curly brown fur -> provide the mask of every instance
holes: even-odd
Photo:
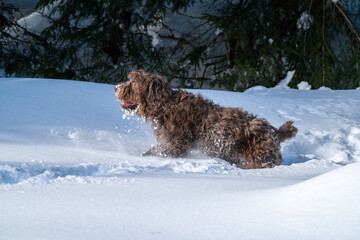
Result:
[[[150,123],[159,144],[148,150],[144,155],[179,157],[185,155],[190,148],[199,148],[207,155],[223,159],[243,169],[273,167],[283,162],[280,150],[280,143],[284,140],[295,136],[297,129],[292,125],[292,121],[286,122],[278,129],[270,125],[265,119],[259,118],[239,108],[232,108],[222,107],[204,98],[200,94],[195,95],[184,90],[173,91],[169,83],[164,80],[161,76],[142,71],[131,71],[128,76],[130,80],[124,83],[119,83],[115,88],[117,99],[122,101],[121,106],[124,111],[132,111]]]

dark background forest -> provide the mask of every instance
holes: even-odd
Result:
[[[324,86],[334,89],[348,89],[360,87],[359,8],[359,0],[315,0],[293,1],[269,0],[265,1],[237,0],[210,1],[126,0],[42,0],[38,2],[24,1],[0,1],[0,67],[9,76],[68,79],[97,82],[114,83],[126,80],[127,73],[133,69],[143,69],[161,74],[176,87],[225,89],[235,91],[242,91],[257,84],[271,88],[284,79],[288,71],[296,71],[289,85],[295,88],[302,80],[310,83],[314,89]]]

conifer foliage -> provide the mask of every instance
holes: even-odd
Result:
[[[41,32],[31,32],[31,30],[22,37],[27,39],[26,43],[16,43],[9,41],[10,49],[2,49],[4,58],[4,65],[7,72],[23,75],[82,80],[98,82],[116,82],[125,77],[130,68],[145,68],[153,72],[162,61],[161,50],[153,46],[153,28],[157,28],[165,16],[165,12],[171,12],[186,8],[193,1],[143,0],[128,1],[124,0],[89,0],[85,1],[79,0],[39,0],[37,14],[42,14],[42,20],[46,26]],[[11,30],[7,31],[14,35],[21,29],[26,27],[15,21],[13,28],[17,31]],[[25,60],[15,59],[10,56],[18,54],[25,56]],[[40,40],[34,42],[31,35],[36,35]]]
[[[231,90],[242,91],[252,86],[261,85],[268,87],[274,86],[286,76],[287,71],[295,69],[295,75],[290,83],[290,87],[296,87],[299,82],[307,81],[315,88],[326,86],[335,89],[354,88],[360,85],[360,75],[359,34],[357,30],[360,7],[359,2],[354,0],[344,1],[316,0],[294,1],[269,0],[265,1],[232,0],[222,1],[214,0],[209,10],[203,14],[202,20],[211,28],[213,34],[208,34],[207,41],[198,46],[207,48],[193,48],[187,59],[204,63],[201,69],[208,72],[197,75],[197,80],[204,81],[203,76],[211,76],[210,82],[213,86],[224,87]],[[222,48],[220,55],[218,49]]]
[[[5,68],[6,73],[27,76],[72,79],[99,82],[115,83],[121,79],[126,80],[126,74],[132,69],[143,69],[165,75],[174,86],[207,88],[212,87],[237,91],[242,91],[255,85],[274,86],[285,77],[287,72],[295,70],[294,76],[289,85],[295,88],[300,81],[308,81],[314,89],[325,86],[335,89],[348,89],[360,86],[360,37],[359,31],[360,3],[356,0],[315,0],[293,1],[271,0],[254,1],[250,0],[175,1],[163,0],[137,0],[133,1],[121,0],[40,0],[36,13],[43,17],[43,29],[35,31],[20,20],[15,20],[14,15],[18,14],[15,8],[8,4],[0,3],[0,68]]]

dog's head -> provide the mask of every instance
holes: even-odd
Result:
[[[161,76],[143,71],[144,70],[134,70],[129,73],[128,77],[128,81],[123,83],[119,83],[115,88],[115,94],[118,100],[121,100],[121,107],[125,112],[134,113],[140,116],[148,117],[152,117],[162,105],[168,99],[172,92],[171,88],[169,83],[164,80]]]

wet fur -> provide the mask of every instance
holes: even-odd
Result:
[[[295,136],[297,129],[292,125],[292,121],[285,122],[278,130],[270,125],[265,119],[259,118],[239,108],[222,107],[204,98],[200,94],[195,95],[184,90],[173,91],[169,83],[164,80],[161,76],[142,71],[133,71],[128,75],[129,81],[116,85],[115,90],[118,100],[136,102],[138,105],[123,107],[123,109],[134,110],[138,116],[144,117],[147,122],[151,124],[159,145],[148,150],[144,155],[153,155],[167,157],[178,157],[186,155],[187,151],[192,148],[198,148],[209,156],[221,158],[243,169],[273,167],[282,163],[282,157],[280,151],[280,142]]]

